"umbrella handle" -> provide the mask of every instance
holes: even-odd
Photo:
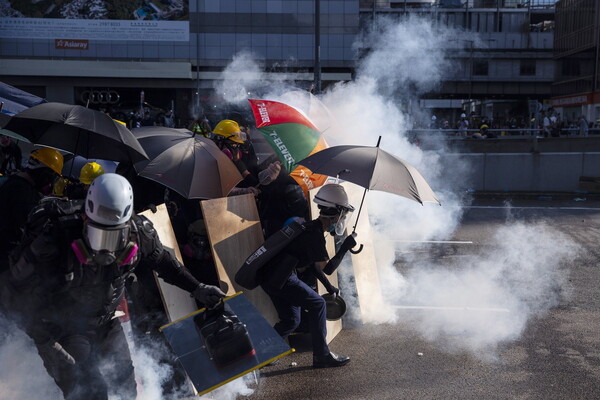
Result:
[[[359,248],[357,250],[349,249],[349,250],[352,254],[356,254],[360,253],[363,249],[363,244],[360,244]]]

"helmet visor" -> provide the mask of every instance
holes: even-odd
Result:
[[[87,221],[84,227],[84,236],[90,248],[95,251],[101,251],[103,250],[111,252],[124,248],[129,238],[129,226],[126,224],[115,226],[103,226]]]
[[[336,235],[343,235],[345,231],[347,224],[348,220],[349,220],[352,213],[352,210],[344,209],[341,213],[339,218],[335,226],[335,231]]]

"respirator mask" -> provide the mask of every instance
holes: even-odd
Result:
[[[110,226],[97,224],[90,220],[84,222],[83,234],[84,238],[76,240],[71,244],[72,248],[80,262],[93,265],[106,266],[115,263],[120,266],[132,263],[137,255],[138,247],[136,243],[129,241],[130,233],[130,226],[126,223],[114,226]]]

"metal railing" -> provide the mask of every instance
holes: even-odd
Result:
[[[565,138],[572,137],[586,137],[580,134],[580,128],[564,128],[559,130],[558,135],[546,132],[541,128],[528,128],[506,129],[488,129],[487,132],[494,134],[495,138],[502,139],[506,139],[522,137],[531,137],[535,136],[540,138],[549,137],[561,137]],[[440,135],[452,138],[470,138],[481,131],[478,129],[471,129],[463,130],[438,128],[436,129],[412,129],[408,131],[409,135]],[[588,129],[588,136],[593,136],[600,135],[600,127],[596,127]]]

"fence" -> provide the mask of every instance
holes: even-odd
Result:
[[[557,137],[580,137],[580,128],[563,128],[558,131],[558,135],[555,133],[546,134],[543,129],[539,128],[528,129],[526,128],[519,128],[517,129],[488,129],[487,132],[492,133],[495,138],[509,138],[517,136],[520,137],[545,137],[550,136]],[[461,138],[470,137],[480,132],[480,129],[469,129],[461,131],[457,129],[413,129],[408,131],[410,137],[419,137],[423,135],[429,136],[438,135],[444,136],[450,138]],[[600,135],[600,127],[593,128],[589,128],[588,133],[591,136]]]

